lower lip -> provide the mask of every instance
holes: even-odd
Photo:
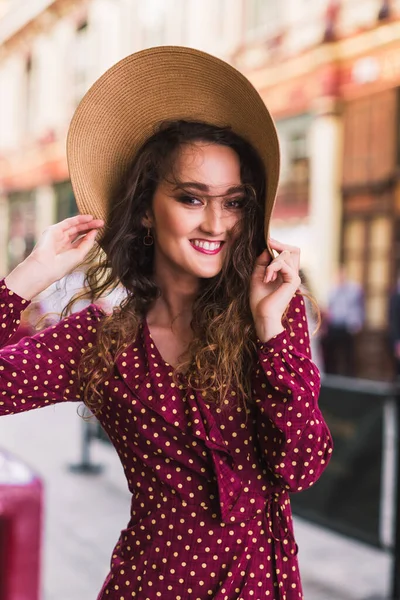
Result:
[[[213,250],[208,250],[206,249],[195,245],[191,242],[190,242],[192,247],[199,252],[210,255],[214,255],[218,254],[221,250],[223,246],[223,244],[220,245],[217,249]]]

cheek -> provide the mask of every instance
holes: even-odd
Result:
[[[245,225],[245,216],[242,214],[235,213],[237,214],[230,215],[228,219],[227,220],[227,229],[232,232],[232,234],[238,235],[242,232]]]
[[[196,226],[197,222],[196,215],[186,210],[179,210],[178,206],[175,211],[163,211],[158,214],[157,225],[157,230],[160,238],[164,238],[167,236],[175,236],[177,237],[184,236],[191,232]]]

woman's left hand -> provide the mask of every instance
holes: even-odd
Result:
[[[250,306],[255,324],[257,334],[260,340],[265,342],[284,330],[282,323],[282,317],[290,301],[302,282],[299,275],[300,255],[300,248],[284,244],[269,238],[270,247],[279,253],[277,257],[271,261],[268,251],[266,250],[257,258],[252,275],[250,289]]]

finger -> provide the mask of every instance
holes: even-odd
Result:
[[[272,283],[276,281],[278,277],[278,272],[273,272],[271,276],[270,281]]]
[[[295,269],[299,270],[300,264],[300,248],[292,245],[282,243],[274,239],[270,238],[269,237],[269,241],[271,248],[281,253],[285,251],[289,252],[291,256],[291,261]]]
[[[291,267],[294,269],[295,269],[294,262],[294,258],[292,254],[288,251],[285,251],[280,254],[279,255],[277,259],[286,263]]]
[[[297,287],[300,283],[300,278],[297,271],[290,265],[284,260],[279,258],[276,259],[267,267],[264,279],[264,283],[269,283],[276,280],[276,277],[279,273],[282,277],[284,282],[289,283],[296,283]]]
[[[269,238],[269,242],[271,247],[279,251],[280,252],[284,250],[288,250],[292,252],[300,251],[299,250],[299,248],[295,246],[283,243],[271,238]]]
[[[78,251],[84,256],[87,254],[94,244],[95,239],[97,234],[97,230],[92,230],[82,237],[78,238],[72,245],[72,248]]]
[[[76,215],[72,217],[67,218],[60,222],[55,224],[55,226],[58,226],[63,230],[69,229],[70,227],[81,224],[82,223],[86,223],[91,221],[95,219],[94,218],[93,215],[89,214],[85,214],[83,215]]]
[[[256,259],[254,266],[254,270],[260,271],[258,270],[262,269],[265,269],[271,262],[271,258],[269,253],[267,249],[265,249]]]
[[[265,270],[264,280],[263,278],[264,283],[269,283],[275,281],[277,277],[277,273],[281,270],[283,261],[282,259],[275,259]]]
[[[274,269],[270,267],[284,260],[279,253],[278,256],[271,261],[271,259],[267,264],[265,261],[259,260],[254,270],[254,274],[260,275],[262,269],[263,269],[262,273],[263,281],[264,283],[268,283],[275,280],[276,277],[273,278],[273,273],[275,273]]]
[[[256,258],[255,264],[264,264],[270,262],[270,255],[268,249],[264,249],[262,253]]]
[[[298,271],[299,268],[298,263],[296,259],[296,256],[291,253],[290,251],[285,249],[279,254],[277,258],[283,260],[288,264],[294,269]]]
[[[289,265],[293,267],[291,259],[291,255],[289,251],[288,250],[284,250],[279,254],[278,255],[268,266],[270,266],[276,263],[285,262]]]
[[[64,228],[64,231],[69,231],[74,230],[79,231],[88,230],[94,228],[99,228],[103,226],[104,225],[104,221],[100,219],[92,219],[91,221],[76,224],[71,226],[67,229],[65,230]]]
[[[70,227],[68,230],[64,230],[64,233],[67,233],[69,237],[75,236],[93,229],[99,229],[104,225],[104,221],[100,220],[93,220],[87,223],[84,223]]]

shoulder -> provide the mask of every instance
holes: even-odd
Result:
[[[37,341],[53,347],[57,349],[67,345],[70,345],[82,347],[94,342],[97,335],[98,326],[104,317],[105,314],[101,308],[95,304],[90,304],[89,306],[62,319],[54,325],[48,327],[34,336]]]
[[[71,327],[76,329],[80,329],[84,328],[89,330],[94,327],[102,321],[106,315],[105,311],[99,305],[92,303],[84,308],[69,315],[61,320],[58,324],[59,325],[65,328]]]

